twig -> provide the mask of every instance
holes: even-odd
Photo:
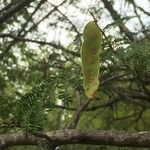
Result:
[[[21,125],[19,124],[11,124],[3,123],[1,124],[0,125],[0,129],[5,128],[10,128],[21,127]]]
[[[77,28],[69,18],[63,13],[57,8],[59,7],[56,7],[56,11],[57,11],[70,23],[75,32],[79,35],[81,35],[81,34],[78,30]],[[55,5],[49,2],[47,3],[51,4],[54,8],[55,6]],[[81,38],[80,41],[81,43]]]
[[[78,106],[77,110],[74,115],[72,120],[68,126],[67,125],[67,129],[75,129],[83,112],[91,101],[93,99],[90,99],[83,104],[81,105],[80,106],[81,102],[81,101],[79,93],[77,91],[78,95],[77,93],[78,101],[80,104],[78,104]]]
[[[115,53],[116,53],[114,49],[111,44],[111,43],[107,37],[104,31],[98,26],[101,32],[108,44],[111,50]],[[91,12],[89,12],[93,18],[95,23],[97,24],[97,20],[93,13]]]
[[[46,0],[41,0],[39,4],[37,6],[33,12],[29,17],[27,21],[22,25],[22,29],[18,32],[17,37],[20,37],[22,33],[22,31],[23,33],[25,29],[28,24],[32,19],[32,18],[38,10],[40,7],[45,1]],[[0,59],[1,59],[8,53],[12,46],[16,44],[18,41],[17,39],[13,39],[15,40],[11,42],[7,47],[0,55]],[[28,33],[26,32],[21,36],[23,37]]]
[[[89,11],[89,12],[93,18],[94,22],[97,24],[98,21],[97,20],[95,16],[92,12]]]
[[[142,7],[138,6],[137,7],[137,8],[148,16],[150,16],[150,13],[149,12],[144,10]]]
[[[64,0],[63,2],[56,6],[49,12],[41,19],[36,23],[32,25],[34,26],[31,26],[26,32],[25,31],[23,35],[21,35],[21,37],[25,37],[27,33],[31,32],[31,31],[37,27],[42,21],[49,17],[49,15],[53,13],[55,10],[56,12],[57,7],[61,6],[68,0]],[[0,55],[0,59],[4,59],[2,58],[10,51],[11,47],[15,45],[18,41],[17,39],[13,41],[8,45],[8,46]],[[24,27],[23,28],[24,30]],[[20,33],[19,34],[20,36]]]
[[[109,101],[105,103],[103,103],[97,104],[85,109],[85,111],[89,111],[87,112],[91,111],[95,111],[95,110],[103,108],[112,106],[113,104],[119,102],[119,98],[116,98],[116,99]],[[60,109],[72,111],[76,111],[78,109],[74,107],[69,107],[55,104],[53,104],[53,107],[57,109]]]
[[[55,43],[43,41],[35,40],[26,38],[22,38],[22,36],[20,37],[14,36],[16,35],[8,34],[0,34],[0,37],[4,38],[9,37],[7,38],[11,38],[17,41],[26,42],[30,42],[39,44],[44,45],[48,45],[54,47],[54,48],[63,50],[65,52],[72,54],[74,56],[75,56],[79,57],[79,53],[78,53],[71,51],[68,49],[60,45],[55,44]],[[0,55],[0,59],[2,59],[4,55],[3,52],[4,54],[4,50]]]
[[[145,110],[144,106],[141,111],[140,111],[138,116],[135,120],[137,123],[139,121],[143,114]]]
[[[142,28],[143,28],[143,31],[142,31],[146,38],[147,37],[148,39],[148,33],[147,35],[146,29],[137,11],[137,7],[135,2],[133,1],[135,0],[133,0],[132,4],[134,9],[134,11],[140,23]]]
[[[2,13],[0,15],[0,24],[1,24],[7,20],[8,18],[12,17],[15,13],[19,11],[30,4],[32,2],[36,0],[21,0],[23,1],[18,1],[18,3],[13,5],[8,9],[5,10],[7,11],[2,11]]]
[[[119,20],[117,19],[121,19],[120,13],[119,15],[118,13],[113,7],[110,1],[106,0],[102,0],[102,2],[103,2],[105,7],[110,13],[114,21]],[[131,31],[130,31],[123,23],[117,26],[121,29],[119,30],[122,31],[130,40],[130,41],[134,42],[134,38]]]
[[[150,98],[150,92],[146,87],[137,69],[134,67],[133,69],[135,72],[137,76],[137,78],[141,85],[147,96],[148,95]]]

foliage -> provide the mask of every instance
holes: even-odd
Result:
[[[27,132],[39,132],[60,129],[66,127],[70,121],[78,105],[78,99],[77,92],[79,92],[82,100],[81,103],[87,99],[84,93],[83,84],[83,78],[81,68],[80,50],[82,35],[82,28],[88,21],[83,17],[87,18],[87,9],[79,5],[81,1],[66,0],[62,5],[56,8],[51,1],[42,1],[38,0],[19,12],[2,24],[0,24],[0,115],[0,126],[5,127],[0,129],[0,133],[18,132],[22,131]],[[150,126],[150,117],[149,113],[150,109],[150,58],[149,22],[144,22],[142,16],[119,14],[122,16],[113,21],[109,18],[107,23],[107,16],[112,14],[108,14],[105,7],[97,0],[91,4],[89,10],[94,6],[96,16],[102,15],[102,20],[106,18],[107,25],[103,28],[102,51],[100,55],[100,85],[96,94],[96,99],[88,107],[81,117],[77,128],[83,129],[91,128],[104,129],[137,131],[142,130],[149,130]],[[116,147],[79,145],[67,145],[60,147],[63,149],[80,149],[84,150],[91,149],[101,149],[105,150],[109,149],[120,150]],[[132,27],[139,27],[130,32],[136,41],[131,40],[124,31],[122,25],[132,22]],[[2,0],[0,4],[0,10],[9,4],[14,1],[6,0]],[[137,3],[138,14],[143,13],[147,16],[148,12],[144,12]],[[145,29],[139,20],[136,26],[133,19],[142,19]],[[17,149],[33,149],[33,147],[20,147]],[[71,14],[70,10],[77,10],[77,14]],[[132,5],[133,1],[126,0],[129,6]],[[4,51],[8,52],[1,59],[1,55]],[[78,14],[78,13],[82,15],[82,20]],[[65,7],[66,12],[62,11]],[[101,19],[99,25],[101,28]],[[12,150],[18,148],[9,148]],[[120,148],[125,150],[128,148]]]
[[[73,101],[75,95],[73,90],[78,86],[79,86],[79,82],[76,76],[76,71],[74,70],[69,70],[72,68],[66,68],[62,73],[55,75],[51,75],[47,80],[42,82],[34,87],[33,88],[30,92],[28,92],[20,97],[21,98],[17,101],[16,108],[17,121],[19,121],[21,125],[21,126],[25,131],[26,132],[38,132],[44,129],[44,122],[46,122],[46,114],[50,111],[55,108],[55,104],[58,101],[62,103],[62,105],[67,106]],[[65,76],[65,81],[64,79]]]

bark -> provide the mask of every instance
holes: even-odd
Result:
[[[68,126],[67,129],[75,129],[76,128],[81,116],[83,112],[87,107],[91,101],[91,99],[90,99],[87,101],[82,105],[78,106],[78,108],[76,112],[73,117],[73,119]]]
[[[137,147],[150,148],[150,132],[142,131],[144,132],[134,132],[118,131],[114,131],[94,130],[83,130],[67,129],[63,129],[65,130],[60,130],[49,132],[46,134],[42,134],[28,135],[17,133],[19,134],[15,134],[9,133],[11,134],[0,135],[0,149],[2,150],[10,146],[25,145],[36,145],[46,147],[51,147],[69,144],[82,144],[101,145],[115,146],[124,147]]]

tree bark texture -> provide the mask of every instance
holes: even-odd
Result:
[[[81,144],[100,145],[116,146],[123,147],[137,147],[150,148],[150,132],[143,131],[141,132],[134,132],[118,131],[114,131],[94,130],[85,130],[67,129],[63,129],[65,130],[60,130],[49,132],[45,134],[26,135],[21,133],[15,134],[12,133],[8,134],[0,135],[0,150],[2,150],[6,148],[11,146],[26,145],[35,145],[45,147],[52,146],[50,145],[57,146],[69,144]]]

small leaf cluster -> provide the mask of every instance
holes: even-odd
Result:
[[[24,95],[18,100],[17,105],[16,114],[17,118],[20,123],[22,128],[27,132],[33,132],[40,131],[44,129],[44,123],[46,120],[46,116],[47,112],[55,108],[55,104],[56,106],[59,100],[62,103],[60,104],[68,106],[72,101],[75,95],[75,89],[78,84],[80,79],[79,79],[75,76],[78,74],[72,74],[76,72],[76,70],[74,69],[68,68],[58,74],[52,75],[47,80],[42,82],[36,86],[29,92]]]
[[[17,117],[20,122],[21,125],[24,130],[28,132],[33,132],[41,130],[43,130],[44,126],[45,112],[45,105],[47,100],[51,99],[54,92],[53,91],[54,88],[51,86],[52,82],[52,79],[51,81],[47,80],[46,82],[42,82],[38,85],[33,88],[31,92],[27,93],[21,97],[18,101],[17,106]]]

